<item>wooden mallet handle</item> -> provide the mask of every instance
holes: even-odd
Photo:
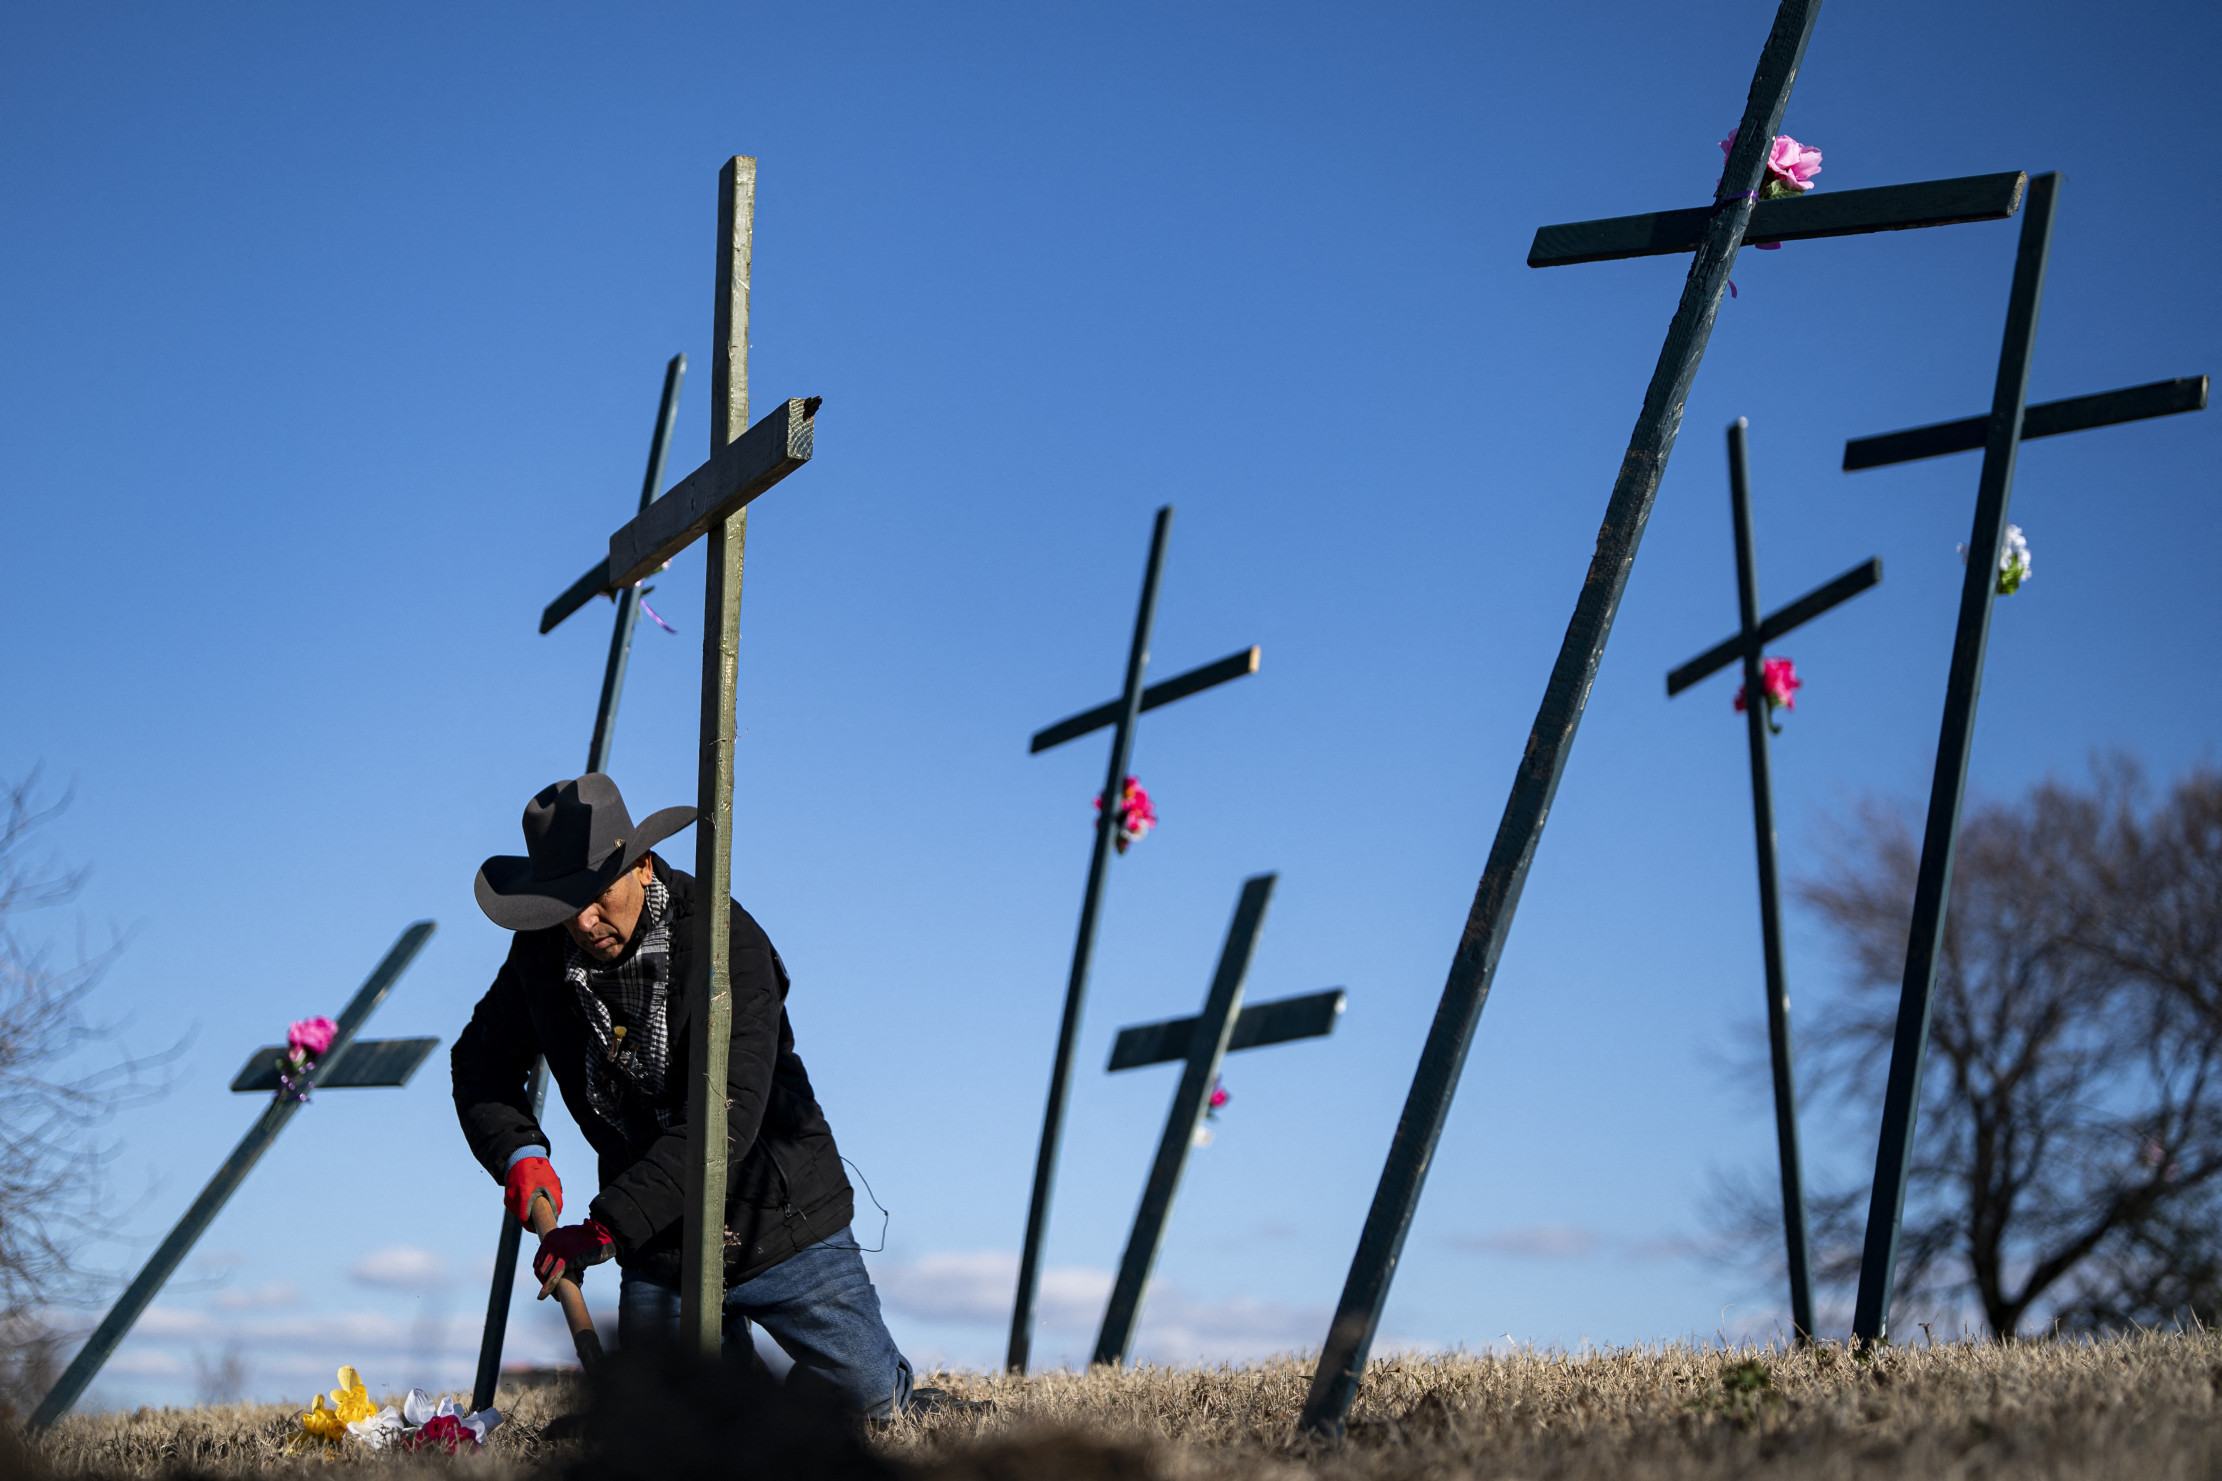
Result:
[[[554,1290],[583,1368],[590,1373],[599,1365],[603,1355],[593,1320],[579,1284],[567,1274],[557,1280]],[[557,1227],[558,1217],[545,1192],[536,1194],[530,1206],[529,1229],[535,1236],[544,1236]]]

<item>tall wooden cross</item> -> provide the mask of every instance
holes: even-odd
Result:
[[[1277,875],[1269,873],[1246,880],[1200,1015],[1126,1028],[1116,1038],[1108,1067],[1113,1072],[1172,1061],[1184,1065],[1107,1307],[1091,1361],[1123,1365],[1188,1154],[1206,1112],[1226,1053],[1330,1034],[1345,1005],[1341,988],[1242,1007],[1243,983]]]
[[[1784,971],[1768,740],[1770,730],[1761,666],[1765,646],[1880,582],[1881,560],[1872,558],[1765,618],[1758,616],[1756,561],[1749,497],[1745,419],[1739,417],[1727,430],[1740,631],[1668,674],[1667,692],[1670,698],[1711,674],[1741,661],[1755,829],[1768,1028],[1780,1180],[1793,1326],[1798,1343],[1810,1342],[1814,1328],[1789,1025],[1789,1002]]]
[[[2004,545],[2016,453],[2025,438],[2202,408],[2206,398],[2205,376],[2046,404],[2043,417],[2026,404],[2026,389],[2059,180],[2049,173],[2033,179],[2017,250],[1992,404],[1988,416],[1859,440],[1847,446],[1845,467],[1871,467],[1981,445],[1983,454],[1920,862],[1863,1248],[1853,1331],[1855,1340],[1869,1344],[1887,1340],[1899,1230],[1917,1120],[1919,1091],[1990,623]]]
[[[434,922],[425,919],[408,926],[340,1013],[325,1053],[308,1068],[291,1094],[282,1087],[275,1066],[284,1046],[259,1048],[230,1086],[234,1092],[271,1094],[269,1104],[101,1321],[34,1412],[27,1428],[42,1431],[71,1409],[152,1300],[311,1093],[319,1089],[401,1087],[436,1044],[434,1039],[358,1041],[355,1036],[435,930]]]
[[[1764,49],[1713,202],[1681,210],[1542,228],[1528,258],[1537,267],[1684,251],[1696,253],[1611,494],[1593,554],[1466,920],[1299,1422],[1311,1433],[1339,1434],[1356,1390],[1547,815],[1565,766],[1739,246],[2001,218],[2015,211],[2025,181],[2018,172],[1758,202],[1768,154],[1811,34],[1819,0],[1783,0]]]
[[[505,1210],[501,1222],[473,1394],[473,1410],[488,1408],[495,1400],[523,1226]],[[585,769],[589,773],[607,771],[629,652],[642,598],[641,586],[634,585],[612,594],[615,612]],[[683,353],[668,361],[637,509],[644,512],[661,488],[669,440],[674,427],[686,362]],[[544,1109],[548,1075],[545,1059],[535,1059],[526,1090],[535,1119]],[[546,634],[563,619],[561,615],[550,617],[562,603],[561,599],[544,613],[540,631]],[[599,577],[599,569],[580,579],[586,581]]]
[[[1258,671],[1260,649],[1255,646],[1144,689],[1143,683],[1159,580],[1173,511],[1169,504],[1158,509],[1120,697],[1044,728],[1032,737],[1029,753],[1038,753],[1110,725],[1112,743],[1068,981],[1031,1195],[1006,1359],[1010,1371],[1024,1373],[1030,1356],[1034,1306],[1068,1089],[1100,903],[1117,832],[1118,808],[1140,713]]]
[[[682,1269],[682,1342],[704,1357],[715,1357],[721,1345],[727,1157],[727,1069],[731,1011],[730,946],[724,902],[731,894],[731,811],[740,610],[747,506],[812,457],[818,397],[791,399],[750,427],[747,346],[756,160],[737,155],[722,167],[719,183],[710,457],[609,537],[607,557],[552,604],[543,620],[544,631],[598,595],[621,593],[700,538],[706,547],[695,885],[705,905],[693,917],[695,959],[706,965],[704,996],[692,1005],[691,1047],[686,1075],[688,1154]]]

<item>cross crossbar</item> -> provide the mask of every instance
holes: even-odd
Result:
[[[1879,583],[1882,576],[1881,558],[1872,558],[1780,608],[1758,623],[1758,643],[1762,647]],[[1669,673],[1666,679],[1669,698],[1740,659],[1745,647],[1741,633],[1724,640]]]
[[[2006,172],[1759,201],[1753,205],[1743,242],[1745,246],[2005,219],[2018,211],[2028,178],[2022,171]],[[1540,227],[1527,258],[1531,269],[1696,251],[1719,207],[1703,206]]]
[[[1346,991],[1338,988],[1315,993],[1289,997],[1243,1007],[1237,1016],[1225,1049],[1229,1053],[1330,1034],[1346,1005]],[[1128,1027],[1120,1031],[1115,1040],[1107,1070],[1112,1072],[1183,1060],[1188,1056],[1198,1020],[1193,1016]]]
[[[2022,441],[2204,409],[2208,402],[2208,376],[2200,375],[2159,382],[2028,406],[2024,415]],[[1988,418],[1980,416],[1848,440],[1844,450],[1843,470],[1849,472],[1984,448]]]
[[[315,1083],[319,1089],[373,1088],[398,1088],[404,1086],[440,1041],[435,1037],[359,1041],[322,1061]],[[255,1051],[229,1087],[235,1093],[273,1093],[280,1088],[276,1061],[287,1053],[286,1045],[271,1045]]]
[[[750,428],[610,536],[607,560],[583,575],[544,610],[539,631],[548,632],[596,596],[613,594],[645,578],[716,524],[741,510],[813,456],[814,418],[823,398],[792,398]]]
[[[1259,671],[1261,648],[1254,646],[1145,688],[1141,697],[1140,710],[1144,712]],[[1114,700],[1072,716],[1036,733],[1030,740],[1029,754],[1038,753],[1118,722],[1122,702]]]

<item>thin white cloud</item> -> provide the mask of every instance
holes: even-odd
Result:
[[[1530,1259],[1556,1260],[1581,1259],[1597,1254],[1606,1244],[1605,1238],[1596,1231],[1572,1225],[1538,1224],[1454,1237],[1453,1242],[1457,1247],[1475,1253],[1498,1254]]]
[[[1159,1279],[1150,1283],[1133,1343],[1135,1361],[1179,1364],[1244,1362],[1316,1350],[1326,1331],[1331,1311],[1324,1305],[1288,1304],[1246,1296],[1207,1297]],[[1000,1329],[1008,1324],[1015,1292],[1017,1257],[1005,1251],[936,1252],[873,1272],[888,1310],[909,1319]],[[1041,1351],[1047,1360],[1084,1361],[1100,1326],[1113,1278],[1111,1271],[1089,1267],[1053,1267],[1043,1272],[1035,1306]],[[1385,1341],[1386,1347],[1414,1350],[1438,1348],[1438,1343],[1399,1336]]]
[[[1009,1323],[1016,1286],[1017,1258],[1013,1253],[997,1251],[934,1252],[875,1272],[874,1280],[889,1307],[924,1320],[991,1326]],[[1112,1284],[1110,1272],[1084,1267],[1052,1267],[1042,1271],[1036,1301],[1037,1320],[1050,1327],[1076,1327],[1099,1319]]]
[[[449,1275],[447,1260],[436,1252],[418,1246],[396,1245],[372,1251],[349,1269],[350,1278],[360,1284],[383,1288],[418,1292],[444,1285]]]
[[[210,1334],[217,1329],[217,1323],[206,1310],[156,1304],[144,1311],[132,1327],[133,1336],[162,1339],[195,1338]]]
[[[221,1290],[211,1298],[211,1305],[219,1310],[238,1311],[283,1308],[298,1304],[300,1297],[299,1288],[291,1282],[280,1280],[257,1286]]]
[[[175,1354],[167,1351],[139,1348],[118,1352],[103,1365],[103,1372],[107,1374],[151,1378],[173,1378],[188,1375],[191,1371],[187,1361]]]

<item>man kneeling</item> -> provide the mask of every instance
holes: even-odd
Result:
[[[560,1216],[563,1195],[526,1087],[534,1060],[544,1055],[565,1104],[599,1158],[599,1189],[585,1220],[545,1235],[532,1266],[546,1296],[560,1275],[582,1279],[588,1266],[614,1258],[620,1267],[619,1344],[633,1349],[674,1341],[679,1330],[688,1130],[684,1073],[708,965],[696,959],[694,913],[705,908],[692,877],[669,867],[651,848],[694,821],[693,807],[664,808],[634,825],[612,780],[596,772],[543,789],[524,809],[526,855],[489,857],[476,878],[475,897],[490,920],[515,933],[507,958],[452,1050],[454,1100],[471,1151],[503,1186],[507,1209],[526,1224],[538,1195]],[[892,1340],[850,1227],[854,1199],[828,1122],[816,1100],[784,1012],[789,976],[763,929],[737,903],[727,900],[732,1008],[727,1077],[729,1157],[726,1198],[723,1335],[728,1355],[750,1357],[755,1322],[795,1361],[788,1383],[812,1388],[864,1416],[884,1418],[910,1407],[913,1371]]]

